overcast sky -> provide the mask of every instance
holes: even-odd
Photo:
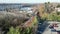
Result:
[[[50,2],[60,2],[60,0],[0,0],[0,3],[39,3]]]

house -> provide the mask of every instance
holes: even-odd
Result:
[[[31,7],[24,7],[19,10],[27,13],[31,13],[29,14],[33,13],[33,8]]]
[[[60,7],[54,9],[58,12],[60,12]]]

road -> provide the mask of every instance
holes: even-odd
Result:
[[[48,34],[46,33],[51,34],[57,34],[57,32],[52,32],[50,28],[49,30],[49,25],[42,34]]]
[[[48,21],[46,21],[42,24],[38,24],[38,27],[37,34],[57,34],[57,32],[52,32],[50,28],[49,30],[49,25]]]

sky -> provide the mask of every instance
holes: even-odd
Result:
[[[51,2],[55,2],[59,3],[60,1],[60,0],[0,0],[0,3],[40,3]]]

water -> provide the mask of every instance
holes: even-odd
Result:
[[[19,8],[23,5],[19,4],[0,4],[0,11],[2,11],[6,9],[7,8]]]
[[[27,4],[28,5],[21,4],[13,3],[15,4],[10,3],[12,4],[0,4],[0,11],[3,11],[7,8],[14,8],[12,9],[18,8],[19,9],[25,7],[29,7],[33,5]]]

